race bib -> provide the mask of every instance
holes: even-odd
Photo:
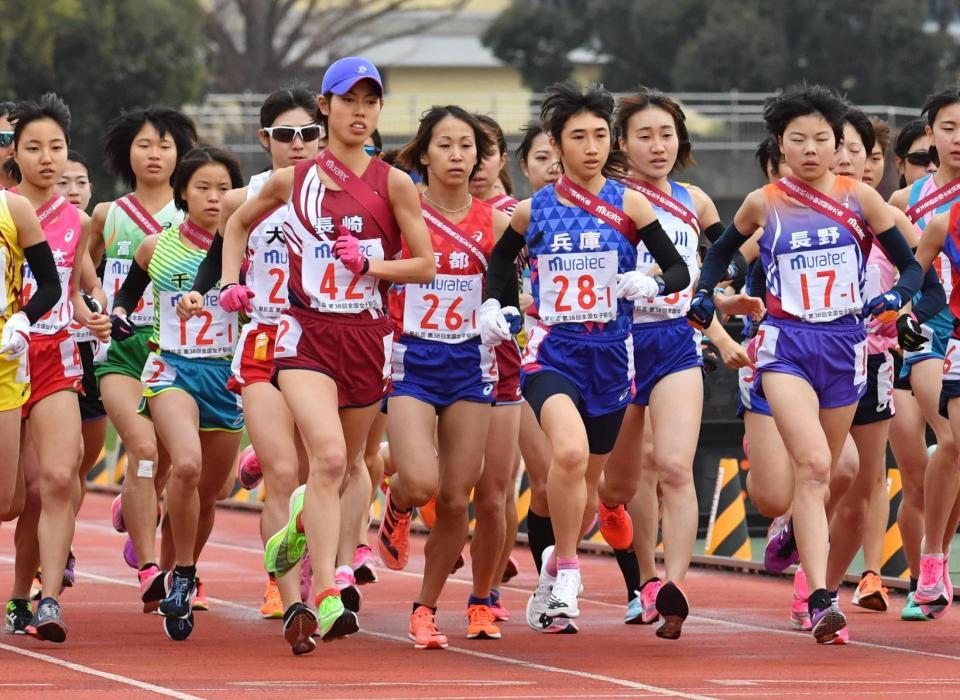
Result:
[[[430,284],[406,284],[405,289],[403,333],[417,337],[447,343],[457,343],[476,336],[480,333],[477,324],[478,310],[482,302],[482,275],[437,275]]]
[[[378,279],[369,275],[355,275],[344,267],[342,263],[332,255],[333,241],[318,241],[308,237],[304,242],[302,261],[302,284],[310,299],[311,306],[320,311],[336,313],[358,313],[368,309],[381,307],[381,300],[378,288]],[[380,239],[367,239],[358,241],[362,252],[368,259],[384,260],[383,248]]]
[[[572,322],[610,322],[616,317],[616,305],[615,286],[618,269],[618,257],[616,251],[542,254],[537,256],[540,293],[538,312],[542,323],[549,325]]]
[[[953,287],[952,272],[952,268],[949,257],[942,252],[933,260],[933,265],[941,282],[945,292],[947,299],[950,299]]]
[[[256,313],[274,318],[278,316],[289,306],[288,295],[288,278],[289,274],[288,255],[286,249],[270,247],[256,250],[251,258],[251,267],[248,276],[249,285],[254,294],[251,303]]]
[[[95,337],[90,329],[75,321],[71,321],[69,325],[69,330],[74,339],[78,343],[87,342],[91,342],[95,340]]]
[[[112,311],[115,297],[127,275],[132,265],[132,259],[107,258],[104,274],[103,287],[107,300],[107,314]],[[127,310],[130,322],[138,326],[148,326],[153,324],[154,318],[154,295],[152,282],[146,288],[134,311]]]
[[[647,297],[636,300],[634,306],[634,322],[638,323],[679,318],[687,313],[692,297],[693,287],[699,275],[695,251],[690,256],[687,251],[679,245],[675,234],[674,243],[687,265],[690,275],[690,284],[683,290],[667,295],[655,297]],[[639,262],[637,269],[647,275],[659,270],[652,256],[644,247],[637,251]]]
[[[781,304],[785,312],[809,322],[827,322],[840,317],[860,312],[863,305],[860,289],[858,256],[856,246],[848,245],[833,249],[813,251],[796,251],[778,255],[777,259],[781,280]]]
[[[212,290],[204,296],[204,308],[186,322],[177,315],[175,306],[184,293],[178,292],[162,292],[160,296],[161,311],[160,318],[160,348],[186,357],[224,357],[232,354],[237,336],[237,313],[228,313],[219,307],[219,290]]]
[[[60,296],[55,305],[31,326],[31,332],[47,335],[55,333],[68,326],[72,319],[72,305],[69,300],[70,290],[70,279],[72,272],[72,268],[58,266],[57,270],[60,282],[61,290]],[[23,274],[23,287],[21,305],[25,307],[37,289],[37,282],[28,265],[24,263]]]

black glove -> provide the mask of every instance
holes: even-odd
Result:
[[[922,326],[913,314],[911,313],[899,316],[896,324],[899,344],[903,350],[913,352],[920,351],[927,340],[922,333]]]
[[[706,374],[710,374],[718,369],[723,364],[721,355],[716,347],[709,340],[703,340],[701,344],[701,349],[703,365],[703,369]]]
[[[136,326],[130,322],[126,316],[115,313],[111,315],[111,339],[119,341],[123,341],[134,335],[136,331]]]

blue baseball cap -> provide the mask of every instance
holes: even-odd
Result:
[[[371,80],[378,86],[380,95],[383,96],[383,86],[379,71],[373,63],[366,59],[358,57],[345,57],[331,64],[324,75],[321,88],[321,94],[332,93],[338,95],[342,95],[348,92],[354,85],[362,80]]]

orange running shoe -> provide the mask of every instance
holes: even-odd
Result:
[[[608,544],[616,550],[624,550],[632,547],[633,537],[633,524],[623,504],[619,504],[612,509],[601,502],[599,506],[599,525],[601,533]]]
[[[210,607],[209,602],[205,594],[203,583],[198,577],[197,580],[195,597],[193,598],[191,610],[196,611],[209,611]]]
[[[408,636],[415,644],[415,649],[421,650],[432,649],[446,649],[448,645],[447,637],[440,633],[436,625],[434,613],[426,606],[418,605],[410,617]]]
[[[284,609],[283,604],[276,580],[272,577],[268,579],[268,584],[263,599],[263,603],[260,609],[260,615],[265,619],[282,619],[284,616]]]
[[[378,534],[378,552],[383,563],[387,567],[394,570],[401,570],[405,568],[409,557],[409,534],[411,519],[411,512],[400,513],[393,506],[390,489],[387,490],[384,512]]]
[[[427,528],[432,530],[435,525],[437,516],[436,511],[436,494],[434,494],[428,502],[422,506],[418,507],[418,513],[421,521]]]
[[[467,635],[468,639],[501,639],[501,634],[500,630],[495,623],[495,617],[491,607],[484,605],[469,605],[467,609],[468,626]]]
[[[888,589],[882,585],[882,581],[879,575],[872,571],[867,571],[863,575],[851,600],[852,604],[870,610],[884,612],[889,608]]]

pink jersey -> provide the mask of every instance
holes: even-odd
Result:
[[[896,274],[896,269],[883,250],[881,246],[873,245],[867,260],[865,288],[865,299],[872,299],[882,294],[894,286]],[[867,344],[868,354],[879,354],[896,347],[898,343],[895,322],[873,326],[868,325]]]
[[[55,334],[69,325],[73,315],[73,310],[70,295],[76,250],[81,236],[82,223],[78,210],[59,194],[40,207],[37,212],[45,238],[53,253],[61,284],[61,295],[54,307],[36,322],[31,328],[32,333],[47,335]],[[25,262],[24,266],[22,304],[26,304],[37,288],[37,281]]]
[[[459,343],[479,336],[478,316],[485,284],[486,264],[494,245],[493,224],[493,209],[491,205],[474,198],[466,217],[455,226],[454,233],[465,240],[458,242],[453,236],[439,233],[430,211],[424,211],[431,237],[437,272],[434,280],[428,283],[399,285],[392,286],[388,297],[390,313],[395,325],[396,333],[450,344]],[[440,221],[441,226],[450,222]]]

